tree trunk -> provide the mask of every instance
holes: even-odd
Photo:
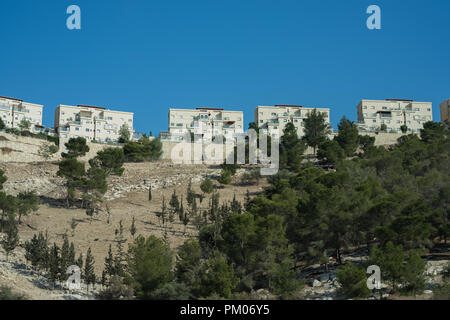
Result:
[[[340,264],[341,266],[342,262],[341,257],[340,248],[336,248],[336,257],[338,264]]]

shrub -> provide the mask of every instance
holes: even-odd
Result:
[[[359,267],[352,263],[348,263],[337,270],[337,278],[342,287],[340,290],[343,295],[350,298],[364,298],[370,296],[370,291],[367,286],[367,280],[366,273],[364,269]]]
[[[14,292],[9,287],[5,286],[1,285],[3,286],[0,286],[0,300],[25,300],[25,296],[22,295]]]
[[[244,185],[250,185],[259,184],[259,179],[260,181],[261,177],[259,169],[254,169],[249,172],[244,173],[241,178],[241,184]]]
[[[122,278],[118,276],[112,276],[110,280],[109,286],[105,289],[99,292],[96,299],[103,300],[129,300],[133,299],[133,289],[125,284],[123,282]]]
[[[450,300],[450,282],[445,282],[445,283],[440,285],[434,289],[433,295],[433,299],[436,300]]]
[[[219,178],[218,177],[218,182],[222,184],[226,185],[230,184],[232,180],[231,176],[231,172],[227,170],[222,170],[222,172]]]
[[[200,186],[201,189],[203,193],[208,193],[208,194],[213,192],[213,184],[211,179],[207,178],[205,178],[202,182]]]
[[[171,282],[170,283],[166,283],[164,286],[159,289],[155,290],[154,295],[153,293],[152,299],[157,300],[188,300],[189,298],[189,291],[185,284],[181,283]]]
[[[123,150],[125,157],[125,161],[130,162],[136,162],[153,161],[157,160],[161,157],[162,153],[162,142],[158,139],[154,139],[150,141],[145,138],[143,138],[136,142],[129,142],[124,145]]]

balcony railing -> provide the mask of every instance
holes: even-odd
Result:
[[[14,112],[29,113],[30,111],[28,109],[19,107],[14,107]]]

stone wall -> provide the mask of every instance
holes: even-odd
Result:
[[[163,140],[162,143],[162,149],[163,153],[162,155],[162,159],[169,160],[171,160],[171,155],[173,150],[175,146],[176,146],[181,142],[167,141]],[[313,148],[309,147],[308,147],[305,153],[307,155],[312,155],[313,153]],[[190,148],[191,152],[191,161],[195,160],[194,159],[193,150],[194,147],[192,143],[189,148]],[[224,159],[226,159],[225,155],[225,151],[224,154]],[[186,143],[185,146],[187,147]]]
[[[360,132],[359,134],[361,135],[365,135],[375,137],[375,146],[393,145],[397,144],[397,140],[401,137],[409,134],[397,133],[389,133],[381,132],[377,134],[375,133],[370,132],[366,133]]]
[[[60,139],[60,150],[54,155],[50,159],[46,160],[39,155],[39,150],[42,145],[52,143],[45,140],[35,138],[12,135],[4,132],[0,132],[0,162],[15,162],[24,163],[52,161],[59,161],[61,158],[61,152],[65,151],[64,145],[69,139]],[[80,158],[81,161],[86,161],[94,157],[97,153],[99,151],[112,146],[87,142],[90,150],[84,157]]]
[[[10,134],[4,132],[0,132],[0,162],[22,162],[26,163],[33,162],[43,162],[47,160],[38,155],[39,149],[42,145],[51,142],[35,138],[18,136]],[[375,146],[392,145],[397,143],[397,139],[406,134],[398,133],[359,133],[365,135],[374,136],[376,139]],[[90,149],[88,154],[80,159],[86,161],[94,157],[97,153],[99,151],[109,147],[120,147],[101,144],[91,143],[87,142]],[[179,144],[179,142],[167,141],[162,141],[162,150],[163,152],[162,159],[170,160],[172,151],[175,146]],[[69,139],[60,139],[60,151],[47,161],[58,161],[61,159],[60,153],[65,151],[64,144]],[[305,154],[309,155],[313,154],[312,148],[308,148]],[[191,152],[191,160],[195,159],[194,158],[193,152]]]

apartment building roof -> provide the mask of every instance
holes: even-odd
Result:
[[[197,107],[199,108],[192,109],[188,109],[170,108],[169,111],[181,111],[190,112],[207,111],[209,110],[214,111],[222,111],[227,112],[242,113],[243,111],[230,110],[226,110],[222,108],[215,108],[201,107]]]
[[[402,102],[419,103],[432,103],[430,102],[424,102],[416,101],[408,99],[386,99],[382,100],[370,99],[363,99],[359,102],[368,102],[366,101],[373,102],[380,102],[384,101],[389,102]]]
[[[15,98],[4,96],[0,96],[0,98],[11,100],[22,102],[23,102],[23,100]]]
[[[286,105],[283,104],[279,105],[275,105],[275,107],[298,107],[303,108],[303,106],[299,105]]]
[[[124,111],[120,111],[107,109],[103,107],[94,106],[88,105],[79,105],[75,106],[69,105],[61,105],[61,104],[56,107],[58,108],[60,107],[77,109],[80,108],[93,108],[107,112],[117,113],[124,114],[129,114],[133,115],[135,113]]]
[[[76,105],[79,107],[83,107],[94,108],[104,110],[106,110],[106,108],[97,106],[87,105]]]
[[[222,108],[216,108],[210,107],[212,108],[208,107],[197,107],[196,110],[211,110],[224,111],[224,109]]]
[[[293,108],[293,107],[297,108],[308,109],[313,109],[326,110],[330,110],[330,108],[324,107],[306,107],[298,105],[276,105],[274,106],[257,106],[257,110],[259,108],[284,108],[289,107]]]
[[[401,101],[408,102],[412,102],[415,100],[407,99],[397,99],[389,98],[391,99],[386,99],[386,101]]]

